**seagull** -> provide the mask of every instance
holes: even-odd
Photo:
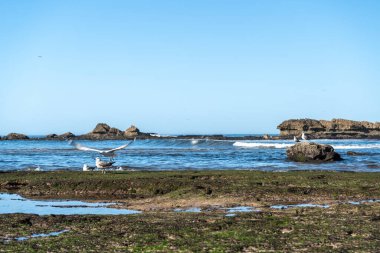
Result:
[[[302,132],[302,134],[301,138],[306,141],[307,139],[308,141],[308,138],[304,132]]]
[[[110,162],[113,161],[113,157],[117,156],[116,155],[115,152],[119,150],[123,149],[130,145],[130,144],[136,140],[136,137],[135,139],[128,143],[119,147],[113,149],[105,150],[101,150],[84,146],[78,143],[71,141],[70,144],[71,145],[75,147],[76,149],[84,151],[92,151],[100,153],[100,154],[110,158]]]
[[[91,167],[86,164],[84,164],[83,167],[83,171],[93,171],[94,169],[94,167]]]
[[[103,161],[98,157],[97,157],[95,162],[96,166],[98,169],[102,169],[102,173],[105,174],[105,169],[108,168],[112,167],[112,166],[115,162],[112,161],[108,162]]]
[[[294,142],[300,142],[300,141],[295,135],[294,138]]]

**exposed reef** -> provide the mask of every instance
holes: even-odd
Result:
[[[375,122],[375,123],[364,121],[356,121],[341,119],[333,119],[330,121],[325,120],[305,119],[291,119],[283,122],[276,128],[280,130],[280,136],[284,138],[296,136],[300,136],[304,132],[309,135],[313,139],[349,139],[372,138],[380,138],[380,122]]]

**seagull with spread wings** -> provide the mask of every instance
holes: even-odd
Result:
[[[102,150],[93,148],[87,147],[73,141],[69,143],[77,149],[83,151],[90,151],[97,152],[104,156],[109,157],[111,162],[116,155],[115,152],[121,150],[125,148],[135,141],[137,139],[135,139],[126,144],[116,148],[106,150]]]

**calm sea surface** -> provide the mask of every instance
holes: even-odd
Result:
[[[279,171],[290,170],[321,170],[354,171],[365,171],[380,172],[380,140],[315,140],[315,142],[332,145],[345,160],[341,162],[318,164],[302,164],[288,161],[286,157],[286,148],[294,144],[292,141],[219,141],[200,139],[187,140],[175,139],[160,139],[158,140],[137,140],[126,149],[118,152],[115,165],[140,170],[179,170],[190,169],[203,170],[226,169],[246,169]],[[15,141],[0,141],[0,170],[25,170],[39,166],[43,170],[53,170],[60,169],[81,170],[84,163],[94,167],[94,158],[100,155],[96,153],[76,150],[65,141],[19,140]],[[105,149],[117,147],[127,143],[127,141],[76,141],[83,145],[99,149]],[[361,156],[348,156],[346,151],[354,151],[366,154]]]

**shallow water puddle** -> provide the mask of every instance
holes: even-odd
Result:
[[[192,207],[194,208],[182,209],[178,208],[174,209],[174,212],[183,212],[196,213],[200,213],[202,211],[201,208],[196,207]]]
[[[369,200],[354,201],[350,201],[347,203],[354,205],[358,205],[368,203],[380,203],[380,199],[371,199]]]
[[[260,210],[252,208],[254,207],[244,206],[238,206],[236,207],[228,208],[224,208],[227,212],[226,217],[232,217],[236,216],[237,213],[254,212],[252,211],[259,212]]]
[[[61,200],[33,200],[24,198],[17,194],[0,193],[0,214],[24,213],[25,214],[50,215],[84,215],[88,214],[99,215],[111,215],[134,214],[141,213],[140,211],[124,209],[111,208],[107,207],[116,203],[90,203],[81,201]]]
[[[54,232],[46,233],[33,234],[30,236],[18,237],[13,240],[19,241],[23,241],[33,238],[45,237],[58,236],[63,233],[70,231],[66,229],[64,230]]]
[[[279,209],[298,208],[330,208],[330,205],[326,204],[314,204],[308,203],[306,204],[301,204],[283,205],[274,205],[270,206],[270,208],[275,209]],[[347,204],[358,205],[368,203],[380,203],[380,199],[368,199],[370,200],[352,201],[337,203],[340,204]]]
[[[273,205],[269,207],[271,208],[276,209],[280,209],[297,208],[297,207],[304,208],[315,208],[313,207],[322,208],[329,208],[330,206],[331,205],[323,204],[312,204],[308,203],[310,204],[302,204],[284,205]]]

